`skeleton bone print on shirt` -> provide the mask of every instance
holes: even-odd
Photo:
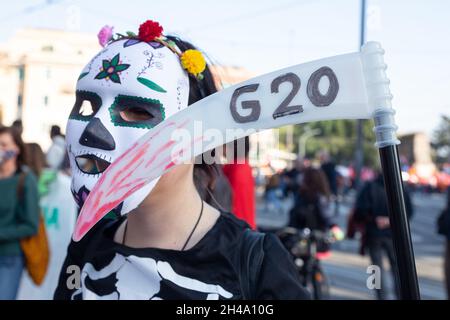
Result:
[[[163,300],[167,298],[174,299],[174,287],[181,291],[180,298],[188,296],[197,299],[218,300],[219,297],[229,299],[233,297],[233,294],[225,290],[219,285],[208,284],[192,278],[186,277],[176,273],[168,262],[158,261],[151,258],[145,258],[132,255],[126,256],[116,253],[114,257],[108,265],[98,271],[91,263],[86,263],[82,269],[81,282],[81,288],[73,293],[72,299],[96,300]]]
[[[69,118],[67,129],[67,144],[72,172],[72,192],[79,207],[83,205],[85,199],[106,168],[146,132],[175,113],[188,106],[189,83],[187,74],[182,68],[178,57],[167,48],[156,43],[125,40],[120,40],[110,44],[94,57],[81,72],[76,89],[76,101]],[[148,194],[156,183],[157,179],[126,199],[116,211],[124,214],[137,207]],[[131,121],[121,116],[126,108],[134,108],[148,117]]]

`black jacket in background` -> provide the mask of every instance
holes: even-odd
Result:
[[[392,236],[390,228],[380,229],[376,226],[375,219],[378,216],[388,216],[388,209],[387,200],[384,187],[384,181],[382,175],[380,175],[374,180],[366,183],[361,190],[357,197],[355,208],[355,220],[361,222],[366,222],[366,234],[369,240],[372,237],[390,237]],[[404,188],[404,194],[406,211],[409,219],[413,216],[413,209],[409,192]]]
[[[328,181],[331,192],[335,195],[337,194],[337,176],[338,174],[336,170],[336,166],[335,163],[331,162],[326,162],[321,165],[321,168],[326,176]]]

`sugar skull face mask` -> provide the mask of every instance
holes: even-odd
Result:
[[[67,135],[67,144],[72,172],[72,192],[79,207],[81,207],[88,194],[107,167],[137,140],[149,130],[175,113],[187,107],[189,91],[189,83],[187,74],[180,65],[180,59],[166,47],[156,42],[144,42],[133,39],[122,39],[109,44],[89,62],[80,75],[77,83],[75,104],[70,114],[66,131]],[[156,183],[158,179],[136,192],[114,209],[116,214],[124,214],[136,208],[148,194]]]

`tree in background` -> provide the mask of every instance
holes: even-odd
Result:
[[[442,165],[442,164],[450,162],[450,117],[442,115],[441,120],[437,128],[433,131],[432,142],[431,144],[434,151],[434,160],[437,165]]]
[[[338,163],[348,165],[352,163],[354,158],[356,143],[356,120],[334,120],[332,121],[322,121],[305,124],[294,125],[293,134],[294,149],[289,151],[299,153],[299,138],[308,130],[320,129],[320,133],[313,137],[309,138],[306,144],[306,156],[313,159],[320,150],[327,150],[332,158]],[[365,120],[363,125],[364,139],[363,151],[364,155],[364,166],[376,167],[379,166],[378,152],[374,145],[375,141],[375,137],[373,131],[373,120]],[[287,127],[280,128],[280,143],[281,147],[287,149],[286,144]]]

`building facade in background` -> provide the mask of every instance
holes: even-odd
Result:
[[[0,46],[0,124],[11,125],[14,120],[21,119],[24,127],[23,137],[26,142],[38,142],[45,151],[51,144],[49,133],[51,125],[59,125],[64,132],[68,117],[74,103],[76,83],[79,74],[87,62],[100,50],[96,35],[56,30],[27,28],[18,30],[8,41]],[[266,164],[272,160],[276,162],[279,157],[275,155],[273,151],[278,148],[277,130],[266,130],[250,137],[251,141],[250,157],[253,165]],[[243,67],[218,66],[211,66],[218,88],[225,88],[243,81],[255,76]]]
[[[89,59],[100,49],[95,36],[86,34],[56,30],[40,29],[20,29],[5,43],[0,46],[0,124],[11,125],[14,120],[21,119],[24,127],[23,137],[26,142],[38,142],[45,151],[50,145],[49,129],[53,124],[59,125],[64,132],[69,113],[74,104],[76,81],[80,72]]]
[[[399,137],[401,141],[399,148],[400,159],[402,164],[403,170],[408,172],[408,181],[414,184],[437,187],[437,169],[432,160],[431,153],[431,145],[428,136],[424,133],[410,133],[412,134],[403,135]]]

